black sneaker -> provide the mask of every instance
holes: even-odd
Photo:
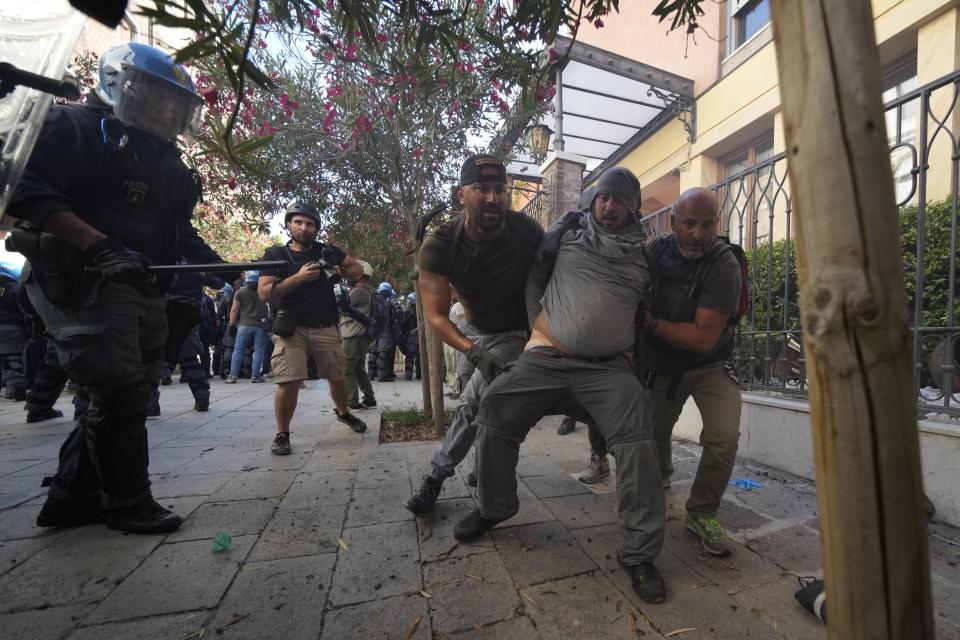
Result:
[[[618,554],[617,559],[618,563],[631,579],[633,591],[645,602],[651,604],[658,604],[665,601],[665,589],[663,577],[652,562],[644,562],[637,565],[628,566],[623,564]]]
[[[423,516],[429,514],[432,510],[442,490],[442,482],[435,479],[428,475],[423,477],[423,481],[417,492],[405,502],[405,507],[414,514],[418,516]]]
[[[468,486],[473,487],[477,487],[478,482],[477,479],[476,470],[474,469],[469,472],[466,477],[465,481]]]
[[[4,397],[9,400],[22,401],[26,400],[26,396],[27,394],[26,389],[18,387],[7,387]]]
[[[194,409],[199,412],[204,412],[208,411],[209,407],[209,399],[196,399]]]
[[[36,409],[28,410],[26,420],[27,423],[34,423],[63,417],[63,412],[55,409],[45,407]]]
[[[362,433],[367,431],[367,424],[349,412],[342,415],[335,410],[337,420],[347,425],[356,433]]]
[[[168,386],[172,384],[172,378],[169,376],[162,376],[160,380],[160,384],[163,386]]]
[[[161,409],[158,400],[155,400],[147,409],[146,413],[147,417],[159,417],[161,414]]]
[[[104,522],[104,513],[101,507],[99,495],[77,500],[70,500],[52,497],[48,497],[37,517],[36,524],[40,527],[73,527]]]
[[[568,416],[563,419],[557,430],[557,435],[567,435],[575,431],[576,425],[576,420]]]
[[[132,506],[105,512],[107,528],[141,534],[149,534],[168,533],[174,531],[180,527],[183,521],[179,516],[160,505],[151,497],[143,500]]]
[[[289,432],[278,432],[271,446],[271,452],[276,455],[289,455],[291,452],[291,447],[289,437]]]
[[[362,410],[367,408],[362,404],[358,402],[354,402],[356,403],[350,403],[348,404],[348,408],[352,410]]]
[[[497,524],[505,520],[496,520],[483,518],[479,509],[475,509],[469,515],[458,522],[455,527],[454,532],[455,539],[461,542],[474,542]]]
[[[377,406],[377,403],[374,397],[366,397],[362,399],[362,404],[364,408],[373,408]]]

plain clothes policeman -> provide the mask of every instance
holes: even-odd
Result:
[[[658,470],[657,455],[646,398],[628,355],[633,350],[635,318],[650,279],[642,231],[635,217],[640,194],[640,183],[630,171],[617,166],[602,173],[590,212],[572,211],[549,227],[528,278],[527,300],[534,323],[531,337],[522,355],[488,387],[482,399],[476,421],[479,427],[477,443],[478,508],[456,525],[454,535],[461,542],[473,542],[499,522],[511,518],[519,509],[516,469],[520,447],[530,429],[545,415],[563,412],[600,428],[617,460],[617,510],[622,539],[616,558],[631,578],[635,592],[644,602],[657,603],[665,599],[664,581],[654,563],[662,548],[665,522],[665,503]]]
[[[53,105],[7,213],[24,224],[12,234],[16,249],[26,255],[33,269],[23,277],[30,301],[44,322],[68,375],[88,390],[92,402],[60,449],[59,466],[36,524],[40,526],[70,526],[106,520],[108,527],[138,533],[158,533],[176,530],[183,520],[152,499],[149,477],[146,414],[160,372],[167,333],[164,293],[170,283],[147,275],[147,263],[173,264],[181,255],[198,262],[222,262],[219,256],[202,241],[189,221],[201,193],[199,176],[184,165],[174,140],[195,121],[201,101],[186,70],[160,49],[133,42],[113,47],[101,56],[98,87],[85,105]]]
[[[432,510],[445,479],[454,474],[456,466],[467,456],[476,436],[475,418],[482,394],[493,377],[520,354],[528,337],[528,324],[524,296],[525,280],[536,249],[543,237],[543,230],[534,219],[509,210],[505,167],[497,158],[483,153],[468,157],[461,168],[458,196],[464,212],[443,225],[424,241],[418,255],[421,293],[426,320],[443,341],[463,353],[476,370],[461,393],[461,404],[439,450],[433,456],[431,473],[423,478],[422,486],[404,505],[414,514],[423,515]],[[466,323],[459,327],[450,320],[451,284],[457,292],[465,313]]]
[[[290,455],[290,425],[296,406],[301,382],[308,378],[307,355],[312,355],[320,376],[328,381],[337,419],[359,433],[366,430],[366,424],[349,411],[346,378],[346,360],[338,331],[339,313],[333,288],[333,269],[338,268],[348,278],[356,279],[363,273],[360,264],[338,247],[317,241],[316,237],[320,227],[320,215],[312,205],[303,201],[293,201],[286,208],[285,226],[291,239],[286,245],[266,248],[263,261],[287,260],[291,265],[291,275],[280,276],[261,273],[258,289],[261,300],[276,305],[277,313],[273,323],[274,347],[271,365],[277,387],[275,402],[277,433],[270,450],[277,455]]]
[[[643,370],[653,417],[660,469],[665,485],[669,485],[672,472],[671,439],[672,431],[687,399],[693,397],[704,423],[700,439],[703,451],[686,505],[688,529],[698,536],[705,553],[721,557],[730,555],[732,549],[716,516],[732,473],[738,448],[741,407],[741,392],[735,368],[731,360],[734,327],[729,321],[739,305],[741,289],[741,267],[726,241],[716,238],[719,210],[716,194],[706,189],[694,188],[682,193],[672,216],[673,234],[655,240],[666,248],[652,251],[658,276],[652,305],[645,315],[644,330],[638,343],[638,363]],[[703,271],[704,275],[698,280],[695,275]]]

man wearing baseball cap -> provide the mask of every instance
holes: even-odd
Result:
[[[617,462],[618,520],[623,538],[616,558],[632,580],[634,590],[643,601],[654,604],[665,601],[664,581],[654,563],[663,545],[665,506],[651,418],[644,389],[634,372],[630,357],[634,343],[636,314],[650,279],[643,234],[636,217],[640,193],[639,180],[626,168],[616,167],[603,172],[589,210],[570,212],[549,228],[531,269],[526,294],[527,308],[533,321],[532,336],[515,362],[487,388],[477,414],[477,445],[478,508],[455,525],[454,536],[461,542],[474,542],[495,525],[514,516],[519,509],[516,472],[520,447],[530,429],[545,415],[563,412],[600,429]]]
[[[465,354],[465,360],[477,368],[460,394],[463,400],[440,448],[432,459],[432,469],[417,492],[405,505],[415,515],[425,515],[431,511],[440,493],[444,480],[455,473],[455,467],[467,456],[476,434],[474,419],[483,390],[521,351],[528,338],[528,325],[524,296],[526,278],[536,250],[543,237],[543,230],[535,220],[509,209],[506,169],[501,161],[488,153],[469,156],[462,166],[456,196],[464,211],[441,226],[425,240],[418,254],[419,277],[425,317],[431,328],[447,344]],[[449,319],[451,284],[456,290],[467,318],[462,330]]]

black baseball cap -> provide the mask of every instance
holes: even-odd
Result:
[[[507,179],[505,166],[499,159],[492,155],[488,154],[474,154],[467,158],[462,165],[460,175],[460,187],[479,182],[507,183]],[[483,175],[480,171],[485,168],[492,168],[496,170],[496,174],[490,173]]]

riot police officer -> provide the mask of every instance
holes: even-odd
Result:
[[[101,56],[97,89],[84,105],[56,105],[50,109],[32,155],[7,212],[22,225],[12,233],[14,248],[27,256],[33,271],[23,277],[29,298],[46,325],[67,374],[87,389],[92,401],[61,448],[58,469],[37,520],[38,526],[59,527],[105,521],[110,528],[138,533],[161,533],[177,529],[183,520],[153,500],[148,473],[148,439],[145,416],[160,372],[167,333],[164,292],[170,286],[166,278],[151,276],[145,268],[151,263],[173,263],[180,255],[197,262],[221,262],[220,257],[203,242],[189,221],[202,192],[198,175],[184,164],[175,142],[196,121],[202,101],[185,69],[163,51],[134,41],[110,48]]]

